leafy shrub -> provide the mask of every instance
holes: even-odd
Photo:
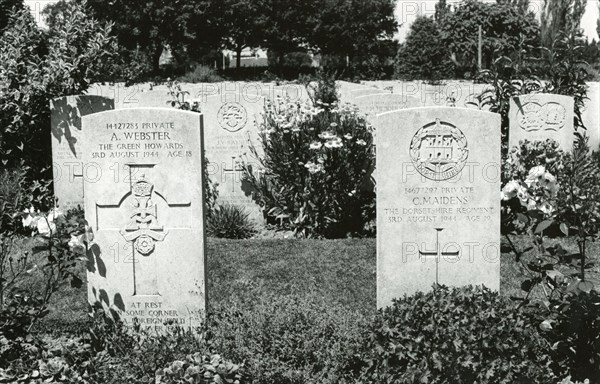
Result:
[[[197,65],[193,70],[180,77],[178,81],[189,83],[204,83],[219,82],[223,80],[213,68],[203,65]]]
[[[29,177],[42,183],[51,179],[51,144],[48,132],[48,123],[50,116],[49,100],[56,97],[82,93],[88,88],[90,83],[102,73],[103,66],[113,52],[114,41],[110,36],[111,26],[99,24],[85,15],[85,1],[80,2],[68,2],[62,16],[45,32],[39,29],[28,8],[17,11],[11,15],[9,23],[0,39],[0,124],[3,128],[0,134],[0,160],[3,166],[15,169],[24,163]]]
[[[229,383],[242,384],[251,382],[244,379],[244,375],[243,364],[240,366],[224,360],[220,355],[204,356],[197,352],[192,355],[186,356],[185,360],[177,360],[173,362],[167,367],[163,369],[159,369],[156,374],[156,384],[186,384],[191,383],[206,384],[215,383],[213,384]]]
[[[303,83],[309,93],[309,96],[313,102],[319,101],[326,104],[333,104],[339,100],[339,94],[337,90],[336,79],[336,73],[323,70],[319,70],[316,74],[316,82],[311,82],[309,77],[307,76],[303,78]]]
[[[0,369],[14,360],[24,359],[32,353],[37,354],[38,348],[34,346],[39,342],[31,336],[30,331],[33,325],[48,313],[47,307],[53,295],[65,281],[69,281],[73,287],[81,287],[82,281],[74,272],[77,259],[82,255],[73,246],[73,240],[83,232],[83,218],[81,212],[70,211],[64,216],[56,211],[51,211],[47,214],[41,214],[30,209],[23,219],[23,226],[34,228],[37,234],[32,245],[32,252],[18,252],[11,248],[1,254],[0,265],[0,344]]]
[[[354,106],[322,103],[319,99],[313,104],[297,102],[279,98],[265,105],[264,118],[259,127],[259,140],[264,156],[251,146],[251,152],[262,168],[257,174],[249,163],[243,160],[243,180],[249,183],[256,192],[255,198],[264,209],[270,221],[276,221],[280,227],[293,229],[297,236],[308,237],[342,238],[350,235],[359,236],[365,234],[365,224],[374,219],[374,211],[369,204],[374,200],[374,185],[370,177],[374,166],[374,156],[372,127]]]
[[[342,368],[350,358],[365,322],[359,313],[350,311],[338,305],[333,305],[325,300],[306,296],[305,292],[287,296],[267,295],[253,295],[252,299],[245,302],[238,299],[217,306],[211,309],[208,319],[207,343],[211,349],[221,351],[224,356],[235,361],[245,361],[248,370],[255,384],[275,383],[280,384],[328,384],[339,383],[342,376]]]
[[[599,377],[600,371],[598,364],[600,357],[598,338],[600,323],[600,300],[595,290],[600,284],[600,274],[594,271],[587,247],[590,241],[597,239],[600,228],[600,203],[597,198],[600,193],[600,169],[596,160],[587,153],[587,148],[583,146],[566,155],[553,157],[558,163],[556,167],[557,178],[548,173],[542,164],[532,168],[524,183],[519,184],[514,180],[506,184],[503,193],[511,189],[512,198],[507,201],[509,209],[503,216],[503,222],[509,222],[515,227],[524,226],[532,238],[534,246],[523,249],[513,249],[516,261],[521,263],[528,277],[520,285],[526,295],[521,300],[521,306],[532,312],[532,324],[541,328],[552,347],[553,367],[558,378],[570,373],[577,380]],[[549,246],[545,244],[545,232],[554,226],[564,234],[574,236],[578,249],[577,253],[569,252],[559,244]],[[535,288],[544,300],[533,302],[528,300]],[[546,153],[539,153],[538,160],[546,160]],[[537,189],[530,199],[528,189]],[[551,147],[548,156],[556,156]],[[508,231],[505,236],[510,240]],[[523,206],[519,208],[519,199]]]
[[[600,328],[600,295],[594,290],[586,292],[576,289],[578,283],[570,286],[568,293],[559,300],[553,301],[554,308],[550,310],[539,304],[533,314],[542,329],[542,335],[552,347],[553,367],[556,373],[562,377],[567,374],[577,380],[582,381],[588,378],[600,378],[600,367],[598,363],[600,356],[600,346],[599,342]]]
[[[243,207],[228,204],[224,205],[219,204],[207,218],[207,235],[220,238],[237,239],[246,239],[251,237],[257,232],[253,223],[249,218],[249,215]]]
[[[524,140],[520,141],[519,145],[509,149],[509,156],[506,162],[503,163],[503,182],[505,183],[511,180],[524,180],[528,174],[529,170],[536,166],[543,166],[550,172],[555,175],[564,170],[565,154],[556,141],[551,139],[547,139],[544,141],[534,141]]]
[[[550,382],[554,377],[549,367],[550,361],[548,348],[521,312],[515,310],[510,300],[484,287],[449,288],[444,286],[438,286],[428,293],[419,292],[412,296],[394,300],[392,306],[382,309],[370,326],[361,350],[357,357],[358,367],[362,368],[360,375],[362,383],[422,383],[426,382],[445,383],[517,383]]]

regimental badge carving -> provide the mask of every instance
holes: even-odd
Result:
[[[162,226],[158,224],[157,213],[157,209],[152,199],[154,188],[153,184],[145,178],[145,175],[141,175],[140,179],[133,184],[131,191],[133,196],[132,207],[132,213],[130,217],[130,223],[119,233],[128,241],[133,241],[133,245],[136,251],[143,256],[147,256],[152,253],[155,247],[155,242],[164,240],[167,233]]]
[[[419,173],[430,180],[441,181],[449,179],[460,173],[465,165],[469,152],[467,146],[467,141],[465,136],[460,129],[449,123],[440,121],[440,119],[436,119],[436,121],[428,124],[419,129],[415,134],[410,144],[410,155],[413,163]]]
[[[530,132],[542,130],[549,131],[557,131],[564,127],[566,120],[566,109],[561,104],[554,102],[549,102],[543,105],[541,105],[535,102],[526,102],[518,111],[518,124],[525,131]]]
[[[240,130],[245,127],[247,120],[247,113],[245,108],[240,104],[236,102],[227,102],[219,109],[217,117],[219,124],[222,128],[230,132],[236,132]]]

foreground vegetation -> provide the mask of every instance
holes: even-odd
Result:
[[[457,292],[437,290],[437,294],[416,295],[383,312],[376,312],[376,251],[374,239],[315,240],[229,240],[208,238],[207,292],[209,299],[209,318],[201,340],[181,333],[161,338],[148,338],[138,334],[130,335],[106,321],[97,312],[95,319],[89,318],[85,286],[77,288],[64,284],[50,302],[49,313],[33,329],[35,335],[48,342],[56,357],[72,363],[73,369],[88,373],[99,382],[123,382],[121,377],[128,377],[127,382],[146,383],[154,379],[154,373],[179,360],[182,364],[195,353],[209,357],[219,353],[223,361],[245,362],[231,371],[259,383],[409,382],[407,377],[447,378],[452,383],[469,372],[487,372],[492,376],[480,382],[496,383],[500,376],[490,371],[495,366],[513,379],[520,377],[536,378],[533,382],[556,382],[567,374],[563,369],[561,378],[551,373],[552,351],[530,314],[515,309],[519,303],[508,298],[525,296],[521,288],[523,269],[511,253],[503,253],[501,263],[501,296],[482,291],[461,290]],[[454,364],[467,359],[481,346],[465,344],[461,348],[444,350],[446,343],[466,343],[467,335],[483,332],[495,343],[505,337],[504,346],[486,346],[487,358],[473,360],[471,368]],[[523,354],[517,366],[529,366],[529,371],[509,368],[507,347],[536,351],[535,361]],[[403,359],[393,360],[405,352],[390,350],[386,340],[414,351]],[[577,248],[572,238],[552,239],[571,251]],[[523,249],[531,245],[527,237],[515,237],[515,246]],[[407,348],[405,332],[413,333],[412,339],[426,338]],[[437,367],[417,364],[416,356],[432,364],[441,364],[446,368],[439,372]],[[441,311],[435,317],[414,310],[419,309]],[[599,255],[600,243],[590,245],[590,254]],[[77,273],[85,280],[85,267],[80,265]],[[427,318],[438,320],[428,326]],[[465,322],[455,317],[461,312]],[[406,316],[418,316],[412,321]]]

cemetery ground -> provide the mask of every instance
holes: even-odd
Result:
[[[237,240],[209,238],[207,244],[207,259],[210,276],[207,283],[208,306],[219,307],[228,305],[239,301],[248,306],[248,316],[253,312],[252,303],[259,297],[279,296],[284,297],[291,294],[321,299],[328,303],[340,305],[348,311],[359,313],[366,318],[374,313],[375,303],[376,258],[375,239],[315,240],[311,239],[259,240]],[[39,323],[37,332],[52,335],[86,332],[90,324],[85,287],[73,288],[66,284],[55,296],[50,305],[50,313]],[[505,297],[525,297],[521,286],[525,270],[515,260],[515,254],[510,250],[507,242],[503,242],[503,252],[501,256],[501,269],[500,292]],[[600,273],[600,242],[590,244],[589,254],[595,256],[590,262],[598,264],[591,273]],[[559,243],[568,250],[575,252],[577,247],[574,238],[559,238],[549,241],[549,245]],[[533,245],[527,236],[516,236],[512,241],[517,249],[523,250]],[[85,265],[81,264],[78,271],[82,279],[85,279]],[[527,262],[536,257],[534,253],[522,261]],[[533,298],[541,299],[541,295],[534,293]]]
[[[357,338],[367,330],[376,308],[376,252],[374,239],[315,240],[311,239],[258,239],[236,240],[209,238],[207,242],[207,266],[210,277],[207,282],[208,311],[216,316],[217,322],[209,322],[208,328],[214,336],[213,346],[219,346],[219,352],[226,358],[244,362],[254,369],[253,374],[264,374],[266,378],[279,377],[280,382],[311,382],[317,377],[308,357],[305,361],[296,354],[313,354],[319,359],[334,361],[337,354],[344,354],[339,349],[350,345],[349,339]],[[85,287],[74,288],[66,284],[55,295],[49,307],[50,313],[37,324],[33,331],[47,341],[53,351],[72,348],[72,338],[84,337],[84,342],[90,343],[89,331],[93,323],[88,311]],[[503,240],[500,288],[501,295],[508,297],[524,297],[521,286],[525,270]],[[550,240],[548,244],[561,243],[567,250],[575,252],[577,247],[574,239],[563,237]],[[528,236],[514,236],[511,240],[516,248],[522,250],[532,245]],[[589,254],[594,256],[593,262],[597,263],[600,252],[600,242],[589,245]],[[165,357],[156,352],[148,357],[149,365],[163,363]],[[207,347],[190,344],[188,339],[184,346],[177,344],[181,354],[185,354],[185,348],[200,350]],[[329,332],[346,342],[330,343],[321,332]],[[77,272],[85,280],[85,267],[82,263]],[[535,259],[535,252],[522,259],[525,263]],[[532,299],[542,299],[543,295],[533,292]],[[311,345],[311,338],[317,341]]]

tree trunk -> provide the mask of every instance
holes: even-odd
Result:
[[[160,57],[162,54],[163,49],[162,45],[158,44],[154,49],[151,55],[152,63],[152,69],[154,74],[157,75],[160,73]]]
[[[237,46],[236,49],[236,68],[240,68],[241,64],[241,56],[242,48],[241,46]]]

